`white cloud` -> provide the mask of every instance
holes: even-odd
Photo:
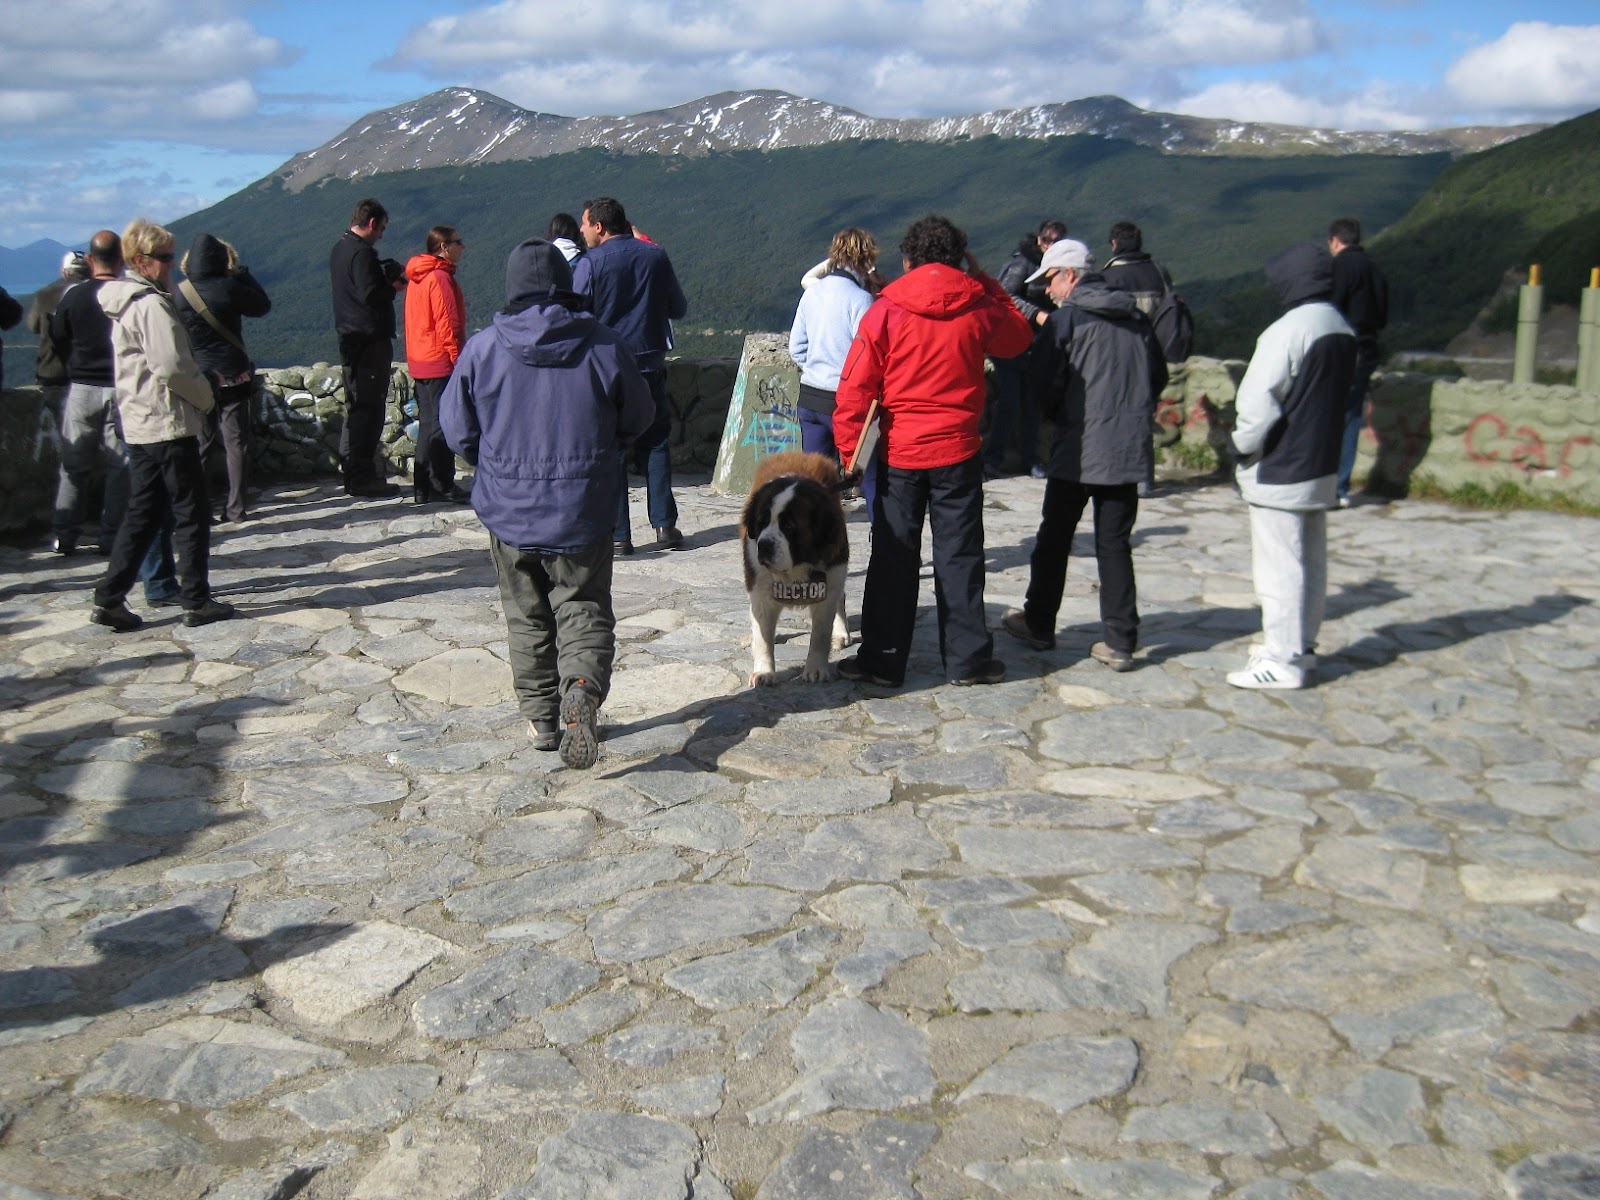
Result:
[[[1360,93],[1346,96],[1310,96],[1298,93],[1277,81],[1256,80],[1219,83],[1165,106],[1173,111],[1194,116],[1344,130],[1416,130],[1434,124],[1405,103],[1395,89],[1377,84]]]
[[[1521,22],[1511,25],[1500,38],[1465,52],[1446,73],[1445,84],[1464,106],[1507,113],[1541,113],[1549,115],[1573,115],[1600,106],[1600,25],[1555,25],[1542,22]]]
[[[292,62],[298,53],[277,40],[260,34],[239,12],[243,0],[143,0],[108,17],[104,0],[54,0],[31,8],[26,21],[9,22],[0,43],[0,136],[28,136],[39,121],[48,117],[57,136],[98,137],[151,132],[177,140],[211,123],[251,118],[261,106],[252,81],[268,70]],[[109,38],[112,49],[102,52],[85,40]]]

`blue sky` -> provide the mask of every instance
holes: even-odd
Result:
[[[1413,129],[1558,120],[1600,107],[1600,5],[1594,0],[1539,0],[1513,5],[1466,0],[975,0],[807,0],[798,6],[705,0],[595,0],[573,5],[541,0],[390,0],[382,5],[300,0],[53,0],[46,5],[8,5],[0,25],[0,245],[19,247],[43,236],[78,245],[99,226],[120,227],[137,214],[168,221],[233,193],[299,152],[322,143],[364,114],[455,84],[481,87],[528,108],[567,115],[622,114],[675,105],[721,90],[772,87],[848,106],[874,116],[925,116],[973,112],[1114,93],[1144,107],[1200,115],[1352,129]]]

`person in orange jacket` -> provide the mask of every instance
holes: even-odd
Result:
[[[456,228],[437,224],[427,234],[425,252],[412,257],[406,266],[405,332],[407,367],[413,380],[419,426],[414,459],[414,501],[420,505],[436,500],[467,504],[471,495],[455,484],[455,458],[439,428],[439,400],[466,340],[464,295],[454,276],[465,244]]]

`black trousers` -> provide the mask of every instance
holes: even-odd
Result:
[[[446,377],[414,379],[414,391],[419,425],[414,462],[414,480],[417,494],[424,499],[430,494],[449,495],[455,480],[455,456],[444,439],[440,426],[439,409],[442,392],[450,379]]]
[[[387,338],[373,338],[357,335],[344,335],[339,339],[347,408],[339,449],[345,486],[377,481],[380,476],[375,460],[385,418],[388,391],[392,370],[392,341]]]
[[[174,519],[173,544],[177,559],[180,601],[187,610],[201,607],[211,598],[208,577],[210,504],[197,437],[187,437],[168,442],[129,445],[129,496],[126,512],[117,533],[106,573],[93,592],[95,606],[114,607],[123,604],[138,576],[142,561],[169,511]]]
[[[1139,622],[1130,538],[1138,511],[1137,484],[1100,485],[1050,478],[1046,485],[1041,522],[1030,562],[1030,580],[1024,608],[1029,629],[1053,633],[1064,589],[1073,538],[1085,507],[1092,501],[1094,513],[1095,550],[1099,573],[1099,598],[1105,641],[1112,649],[1131,653],[1136,649]]]
[[[978,672],[993,658],[993,640],[987,628],[984,606],[983,464],[979,454],[963,462],[945,467],[911,470],[880,464],[871,551],[864,588],[859,661],[869,671],[898,684],[904,680],[917,609],[924,517],[931,521],[933,570],[941,656],[948,676],[954,678]]]

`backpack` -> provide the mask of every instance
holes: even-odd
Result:
[[[1130,293],[1140,311],[1148,317],[1153,328],[1155,339],[1167,363],[1173,365],[1184,363],[1192,352],[1195,332],[1193,314],[1183,297],[1174,289],[1169,272],[1162,264],[1155,263],[1165,285],[1161,291],[1135,291]]]

